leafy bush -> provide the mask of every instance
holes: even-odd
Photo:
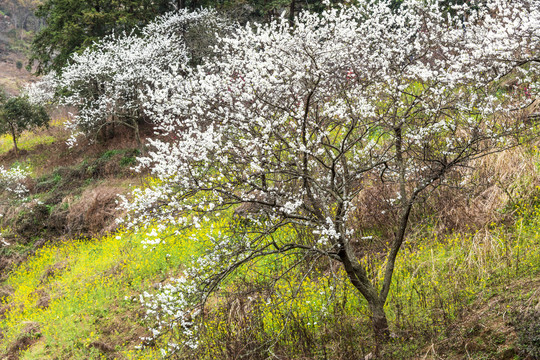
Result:
[[[43,106],[35,104],[29,101],[28,97],[24,96],[12,97],[7,99],[4,95],[0,95],[0,134],[8,134],[12,136],[15,151],[18,155],[18,145],[17,141],[23,131],[35,129],[41,127],[47,127],[50,120],[50,118]]]

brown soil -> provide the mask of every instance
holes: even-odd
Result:
[[[25,85],[36,80],[37,78],[25,69],[27,62],[26,56],[11,52],[9,53],[2,53],[0,60],[0,87],[6,91],[9,95],[17,95]],[[24,67],[20,70],[16,68],[17,61],[21,61]]]
[[[37,342],[40,336],[40,328],[38,323],[32,322],[28,322],[25,327],[15,342],[14,342],[8,347],[6,360],[18,360],[22,352],[23,352],[31,346],[36,342]]]
[[[0,279],[6,276],[10,269],[48,241],[56,241],[66,239],[98,236],[116,229],[115,219],[122,216],[117,203],[119,194],[128,194],[131,184],[139,184],[141,175],[134,173],[131,169],[138,145],[134,139],[131,130],[119,127],[115,128],[115,137],[102,138],[94,142],[82,138],[77,146],[70,148],[65,141],[69,135],[59,120],[55,120],[50,128],[38,130],[34,135],[43,137],[48,136],[57,139],[51,143],[38,145],[27,151],[20,151],[18,158],[13,150],[0,154],[0,165],[8,167],[15,161],[32,163],[35,178],[26,184],[35,199],[30,202],[19,204],[0,203],[0,228],[4,229],[2,236],[11,245],[22,244],[27,246],[27,250],[0,254]],[[150,135],[152,131],[151,126],[140,126],[143,139]],[[61,117],[65,116],[61,110],[54,116]]]
[[[47,268],[43,273],[40,279],[40,283],[42,283],[42,284],[47,282],[51,279],[55,277],[63,272],[67,269],[68,265],[65,261],[63,261],[55,264]]]

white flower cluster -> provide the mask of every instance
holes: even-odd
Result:
[[[33,104],[42,105],[46,105],[54,101],[57,86],[56,77],[52,74],[48,74],[43,76],[40,81],[34,82],[29,84],[25,87],[23,91],[28,97],[29,101]]]
[[[10,169],[6,169],[2,166],[0,166],[0,191],[6,191],[12,194],[18,198],[24,198],[28,193],[28,189],[24,183],[27,178],[29,174],[27,170],[20,166],[14,167]]]
[[[146,318],[153,324],[151,330],[151,336],[141,339],[145,342],[149,343],[157,339],[162,336],[169,336],[171,337],[167,344],[167,348],[160,349],[163,356],[176,352],[183,346],[187,346],[191,348],[196,348],[198,344],[196,337],[198,327],[197,320],[199,313],[199,309],[193,307],[193,301],[192,297],[199,292],[194,282],[185,278],[170,279],[170,283],[160,286],[157,293],[152,294],[145,292],[140,296],[139,300],[146,309]]]
[[[458,160],[477,140],[498,138],[518,129],[513,123],[504,123],[492,115],[520,102],[510,94],[486,96],[489,86],[524,60],[538,53],[539,23],[538,1],[517,1],[490,0],[485,7],[456,6],[457,18],[450,18],[439,9],[437,1],[420,2],[411,0],[403,3],[400,11],[392,12],[384,1],[368,7],[349,7],[327,10],[320,14],[301,13],[292,28],[284,17],[264,26],[239,28],[230,36],[220,38],[216,51],[220,56],[184,74],[165,72],[154,78],[145,106],[162,137],[150,141],[154,149],[139,164],[150,168],[160,185],[135,194],[135,200],[127,205],[135,221],[158,216],[168,220],[178,219],[177,214],[212,209],[217,212],[233,203],[251,203],[259,210],[285,216],[312,213],[298,218],[304,222],[325,226],[336,201],[350,202],[356,194],[346,187],[383,163],[391,169],[384,174],[390,178],[399,172],[394,152],[395,128],[400,130],[406,157],[406,170],[417,177],[419,169],[433,170],[441,154],[450,160]],[[196,193],[201,197],[196,204],[180,201],[185,195]],[[309,191],[293,185],[294,181],[310,183]],[[536,71],[538,64],[530,62],[528,74]]]

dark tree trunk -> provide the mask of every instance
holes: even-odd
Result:
[[[378,292],[369,279],[365,269],[358,260],[346,242],[342,242],[342,249],[339,253],[339,256],[343,264],[349,278],[354,287],[360,292],[367,301],[372,315],[372,324],[377,344],[383,344],[389,340],[389,328],[387,318],[384,310],[384,306],[386,298],[381,298]]]
[[[291,27],[294,23],[295,11],[296,4],[296,0],[291,0],[290,4],[289,15],[289,20]]]
[[[142,155],[146,154],[145,153],[144,148],[140,135],[139,127],[136,119],[133,119],[132,122],[133,127],[137,143]]]
[[[18,147],[17,143],[16,134],[15,130],[13,126],[11,126],[11,133],[13,141],[16,157],[18,157]]]
[[[390,333],[387,318],[384,309],[384,305],[381,301],[377,301],[369,304],[372,315],[372,324],[377,344],[381,344],[387,342],[389,338]]]

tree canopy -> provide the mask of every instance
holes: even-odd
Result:
[[[174,13],[170,13],[159,17],[149,25],[142,27],[139,34],[121,34],[108,36],[78,54],[73,54],[70,58],[70,64],[64,67],[62,73],[48,73],[40,82],[29,87],[28,92],[34,101],[56,100],[59,104],[76,108],[77,112],[66,124],[73,134],[70,142],[75,143],[77,135],[84,134],[92,140],[105,128],[117,124],[127,126],[133,129],[140,146],[139,123],[144,120],[151,121],[144,108],[145,90],[157,79],[173,71],[184,73],[189,64],[196,64],[205,56],[210,55],[215,31],[222,30],[223,23],[212,10],[188,11],[184,9]]]
[[[0,105],[0,134],[8,134],[12,136],[15,151],[18,155],[18,149],[17,140],[23,131],[41,127],[48,126],[50,119],[48,114],[43,106],[31,103],[27,96],[22,96],[7,98],[4,95]]]
[[[32,43],[29,67],[36,65],[35,70],[36,74],[44,74],[53,71],[61,71],[63,67],[69,63],[70,57],[73,53],[79,53],[107,35],[137,30],[154,19],[156,16],[172,10],[195,9],[202,6],[216,8],[231,17],[242,22],[251,20],[267,22],[285,12],[290,22],[298,12],[304,10],[319,12],[325,8],[324,1],[312,0],[301,2],[294,0],[273,0],[267,1],[255,0],[245,1],[233,0],[225,2],[212,0],[122,0],[113,2],[100,0],[91,1],[69,0],[21,1],[5,1],[13,9],[25,9],[29,6],[38,6],[35,15],[47,24],[36,36]],[[465,0],[445,0],[438,3],[443,11],[452,11],[452,6],[463,4]],[[394,10],[400,7],[403,0],[392,0],[387,3]],[[377,6],[378,0],[368,1],[367,6]],[[345,3],[340,0],[331,3]]]

